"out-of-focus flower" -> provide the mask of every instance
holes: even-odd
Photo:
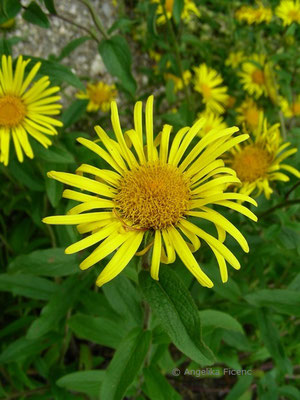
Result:
[[[245,22],[250,25],[253,24],[259,24],[264,22],[268,23],[271,21],[272,17],[272,9],[268,7],[264,7],[264,6],[261,1],[257,1],[255,6],[254,7],[248,6],[243,6],[238,9],[235,13],[235,17],[238,21],[243,22]]]
[[[250,95],[254,95],[257,98],[263,95],[268,95],[266,84],[266,80],[264,68],[265,67],[266,59],[265,55],[261,54],[253,54],[248,60],[242,63],[242,71],[238,74],[241,78],[241,82],[244,88]]]
[[[205,111],[198,114],[199,119],[200,118],[204,118],[205,122],[202,129],[199,133],[199,136],[203,137],[204,136],[211,131],[214,130],[214,132],[227,128],[227,124],[223,120],[222,116],[212,113],[214,112],[209,111]]]
[[[258,126],[260,119],[260,115],[263,114],[263,110],[259,108],[258,107],[254,100],[250,98],[246,98],[242,103],[236,110],[238,114],[237,117],[237,124],[241,124],[245,123],[247,127],[251,130],[256,129]]]
[[[245,59],[245,55],[243,51],[238,51],[236,52],[230,52],[229,55],[226,60],[225,63],[226,66],[229,66],[233,68],[238,68],[240,65]]]
[[[241,186],[237,186],[236,190],[244,194],[258,196],[263,193],[268,200],[273,191],[270,184],[274,181],[281,181],[285,182],[289,181],[289,177],[281,171],[287,171],[300,179],[300,174],[297,169],[281,162],[298,151],[295,147],[287,150],[291,143],[287,142],[283,143],[280,134],[280,124],[276,124],[268,128],[267,121],[261,116],[258,128],[254,131],[253,138],[249,139],[241,145],[238,145],[231,150],[231,158],[227,159],[227,164],[236,171],[236,173],[241,182]]]
[[[18,161],[23,162],[24,158],[23,152],[28,158],[33,158],[34,156],[28,137],[28,134],[46,148],[53,142],[46,135],[52,136],[57,134],[56,127],[62,127],[62,122],[49,116],[59,114],[62,106],[56,102],[60,100],[60,96],[53,96],[53,94],[59,91],[60,87],[50,87],[50,81],[48,76],[44,76],[34,83],[32,83],[38,71],[41,66],[41,62],[36,63],[25,77],[25,69],[31,59],[24,61],[22,55],[17,58],[15,71],[13,72],[12,60],[11,56],[2,55],[2,66],[0,69],[0,162],[8,166],[10,141],[12,137]]]
[[[185,22],[189,22],[191,19],[193,15],[198,17],[202,16],[199,10],[193,0],[184,0],[183,8],[181,14],[181,19]],[[156,12],[157,16],[158,14],[157,23],[161,25],[166,23],[166,19],[165,17],[163,8],[161,4],[160,5],[160,0],[152,0],[153,3],[159,3]],[[173,14],[174,0],[165,0],[165,5],[164,5],[166,12],[167,17],[168,19],[172,18]]]
[[[256,221],[255,215],[247,208],[231,200],[246,201],[256,205],[252,198],[238,193],[226,192],[228,184],[239,182],[233,170],[224,166],[224,161],[218,158],[226,151],[250,137],[246,134],[233,136],[239,129],[235,127],[209,133],[196,144],[192,142],[204,125],[206,119],[201,119],[195,122],[192,127],[185,127],[179,130],[170,144],[171,125],[166,125],[155,139],[153,132],[153,95],[147,99],[145,118],[146,132],[143,136],[142,103],[137,101],[134,111],[134,128],[125,132],[132,144],[131,150],[126,143],[120,124],[116,102],[111,103],[111,119],[116,140],[109,137],[100,126],[95,128],[99,138],[99,144],[84,138],[79,138],[78,141],[105,160],[114,170],[97,168],[93,166],[84,164],[77,169],[77,174],[51,171],[48,176],[80,190],[66,189],[62,196],[80,203],[68,211],[68,215],[46,217],[43,221],[50,224],[76,225],[80,233],[89,233],[86,237],[68,247],[65,253],[70,254],[98,244],[91,254],[80,264],[81,269],[86,269],[99,262],[107,256],[117,250],[99,276],[96,283],[99,287],[113,279],[122,271],[137,252],[142,253],[153,246],[150,269],[152,278],[158,280],[160,263],[168,264],[174,262],[177,254],[187,268],[203,286],[212,287],[213,283],[200,267],[192,253],[200,248],[200,239],[205,241],[215,254],[220,270],[222,281],[226,282],[228,278],[226,261],[236,269],[241,267],[233,253],[223,244],[227,232],[235,238],[245,252],[249,252],[247,242],[238,229],[221,214],[208,206],[224,206],[239,212]],[[210,221],[217,228],[218,240],[193,222],[189,221],[189,217],[195,217],[201,224],[201,220]],[[150,238],[144,250],[138,251],[146,232]],[[87,173],[90,177],[81,176]]]
[[[166,73],[164,76],[165,80],[172,80],[174,83],[174,91],[176,92],[183,89],[184,85],[183,86],[183,81],[186,87],[190,82],[192,77],[191,71],[187,70],[183,72],[183,80],[179,77],[171,73]]]
[[[0,25],[0,29],[3,29],[4,30],[12,28],[15,24],[15,20],[16,19],[12,18],[6,21],[1,24]]]
[[[236,102],[236,97],[235,97],[231,95],[229,95],[226,104],[225,102],[225,107],[228,109],[233,108]]]
[[[281,0],[280,4],[278,6],[275,11],[276,15],[280,18],[282,19],[283,23],[284,26],[291,25],[293,22],[300,23],[300,0]]]
[[[291,104],[288,101],[288,100],[280,96],[280,100],[279,101],[280,107],[285,117],[289,118],[294,117],[299,117],[300,115],[300,94],[296,96]]]
[[[228,100],[227,87],[223,86],[220,86],[223,82],[221,75],[215,70],[209,67],[204,63],[197,67],[194,68],[195,74],[194,87],[195,91],[201,93],[203,102],[204,102],[208,110],[217,113],[223,113],[225,110],[224,106]]]
[[[97,111],[101,108],[101,111],[105,112],[109,111],[111,101],[116,98],[117,92],[115,85],[108,85],[101,81],[94,84],[91,83],[87,84],[86,91],[81,91],[76,94],[76,97],[80,99],[88,99],[89,101],[87,108],[87,112],[93,112]]]

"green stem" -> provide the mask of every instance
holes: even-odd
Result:
[[[90,13],[95,25],[100,33],[106,38],[104,39],[109,39],[109,36],[106,31],[99,17],[93,7],[89,0],[78,0],[82,3],[87,7]]]
[[[258,219],[264,218],[275,211],[275,210],[286,207],[291,206],[296,204],[300,204],[300,199],[293,199],[295,200],[290,200],[282,202],[260,214],[259,216],[258,214]]]
[[[192,103],[190,94],[189,89],[184,80],[184,71],[182,65],[179,47],[178,46],[177,40],[173,27],[169,18],[168,19],[167,13],[165,7],[164,0],[160,0],[160,4],[161,4],[166,21],[167,27],[167,29],[169,33],[168,38],[170,46],[170,48],[174,48],[175,57],[176,61],[182,81],[186,99],[188,106],[191,111],[193,110],[193,105]]]

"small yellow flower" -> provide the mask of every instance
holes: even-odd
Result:
[[[198,134],[202,137],[206,135],[206,134],[213,130],[216,132],[227,128],[227,124],[223,120],[222,116],[215,114],[210,111],[205,110],[205,111],[198,114],[199,119],[200,118],[204,118],[205,122],[202,129]]]
[[[28,158],[33,158],[34,156],[28,137],[28,134],[46,148],[53,142],[46,135],[52,136],[58,134],[55,126],[59,127],[63,126],[62,122],[49,116],[59,114],[62,106],[56,102],[60,100],[60,96],[53,96],[53,94],[59,91],[60,87],[50,87],[49,76],[44,76],[34,83],[32,83],[38,71],[41,66],[41,62],[36,63],[25,78],[25,70],[30,60],[23,61],[22,55],[17,58],[15,71],[13,72],[12,60],[11,56],[2,55],[2,66],[0,69],[0,161],[7,167],[9,160],[9,150],[11,137],[13,141],[17,157],[19,162],[23,162],[24,158],[23,151]]]
[[[241,124],[245,123],[247,127],[251,130],[256,129],[258,126],[260,118],[260,116],[263,112],[251,98],[246,98],[243,102],[236,110],[238,114],[237,119],[237,124]]]
[[[79,232],[89,235],[68,247],[66,253],[71,254],[93,246],[98,245],[80,265],[81,269],[86,269],[101,261],[110,254],[116,251],[97,279],[96,285],[100,286],[111,280],[121,272],[140,249],[146,231],[151,239],[145,248],[152,247],[150,271],[152,278],[158,280],[160,263],[169,264],[174,262],[177,254],[187,268],[203,286],[212,287],[213,283],[202,270],[192,253],[200,248],[200,239],[205,241],[215,254],[220,270],[222,281],[226,282],[228,278],[226,261],[236,269],[241,267],[233,253],[223,244],[227,232],[235,238],[245,252],[249,252],[247,242],[237,228],[210,205],[226,207],[239,212],[256,221],[255,215],[247,208],[231,200],[246,201],[256,205],[255,200],[241,194],[224,191],[228,184],[239,182],[232,169],[224,167],[224,161],[219,158],[226,151],[250,137],[246,134],[233,136],[239,129],[235,127],[209,133],[195,144],[193,140],[199,133],[205,123],[205,119],[197,120],[192,127],[181,128],[170,143],[172,127],[166,124],[155,139],[153,133],[153,95],[147,99],[145,115],[145,135],[143,134],[142,103],[137,101],[134,111],[134,129],[128,130],[125,134],[132,144],[132,150],[128,147],[121,129],[116,102],[111,103],[111,118],[115,139],[110,138],[100,126],[95,127],[99,140],[99,144],[84,138],[79,138],[78,141],[105,160],[109,169],[100,169],[94,166],[83,164],[77,169],[76,174],[51,171],[47,176],[80,190],[66,189],[62,196],[80,203],[69,210],[67,215],[46,217],[43,221],[50,224],[76,225]],[[201,224],[201,220],[209,221],[217,228],[218,240],[188,219],[194,216]]]
[[[183,80],[175,75],[171,73],[166,73],[164,76],[165,80],[172,80],[174,83],[174,89],[175,93],[180,90],[182,90],[184,86],[183,83],[183,81],[186,87],[189,83],[190,83],[192,75],[190,71],[188,70],[187,70],[183,72]]]
[[[16,19],[12,18],[6,21],[1,24],[0,25],[0,29],[4,29],[4,30],[12,28],[15,24],[15,20]]]
[[[245,22],[250,25],[253,24],[259,24],[263,22],[269,23],[271,21],[272,17],[272,12],[271,8],[267,7],[264,7],[264,6],[261,1],[257,1],[255,7],[247,6],[243,6],[236,11],[235,16],[236,19],[241,22]]]
[[[242,184],[236,190],[244,194],[258,196],[263,193],[268,200],[273,191],[270,184],[274,181],[281,181],[285,182],[289,181],[289,177],[281,171],[287,171],[300,179],[300,174],[297,169],[289,165],[281,163],[289,156],[297,152],[296,147],[286,150],[290,143],[282,143],[279,128],[281,124],[276,124],[268,128],[267,121],[261,116],[258,128],[253,133],[253,138],[249,139],[241,145],[237,145],[231,152],[231,157],[227,160],[227,164],[235,171]]]
[[[181,18],[184,22],[189,22],[191,19],[193,15],[194,15],[200,18],[201,14],[199,10],[193,0],[184,0],[183,11],[182,9]],[[165,17],[163,8],[161,4],[160,5],[160,0],[152,0],[153,3],[159,3],[158,8],[157,6],[156,14],[158,15],[157,22],[159,25],[164,24],[166,23],[166,19]],[[173,12],[174,0],[165,0],[165,4],[164,6],[166,11],[167,19],[171,19],[173,15]]]
[[[291,25],[293,22],[300,23],[300,0],[281,0],[280,5],[276,8],[275,12],[278,17],[282,19],[283,23],[284,26]]]
[[[115,85],[108,85],[103,82],[99,82],[94,84],[89,83],[85,92],[81,91],[76,94],[76,97],[80,99],[88,99],[89,101],[87,108],[87,112],[93,112],[97,111],[101,108],[101,111],[105,112],[109,111],[111,101],[115,99],[117,92]]]
[[[245,56],[243,51],[238,51],[236,52],[230,52],[229,55],[226,60],[225,63],[226,66],[230,66],[233,68],[238,68],[243,61],[245,60]]]
[[[294,117],[299,117],[300,115],[300,94],[296,96],[291,104],[288,101],[288,100],[282,97],[280,97],[280,102],[279,100],[280,106],[280,107],[285,117],[289,118]]]
[[[225,110],[224,106],[228,100],[227,87],[223,86],[219,86],[222,84],[223,80],[220,74],[215,70],[209,67],[204,63],[197,67],[194,68],[195,74],[194,87],[195,91],[201,93],[203,102],[206,106],[208,110],[217,113],[223,113]]]
[[[254,95],[257,98],[263,95],[268,95],[266,84],[266,78],[264,69],[266,61],[266,57],[263,55],[253,54],[247,61],[243,62],[242,67],[242,71],[238,74],[241,78],[241,82],[244,88],[250,95]]]

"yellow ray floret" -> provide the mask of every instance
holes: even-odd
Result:
[[[41,62],[36,63],[25,78],[25,69],[31,59],[24,61],[21,55],[18,57],[14,72],[13,70],[12,57],[3,55],[1,60],[2,64],[0,68],[0,160],[4,165],[8,165],[10,143],[12,138],[18,160],[22,162],[24,158],[24,152],[28,158],[33,158],[33,152],[28,135],[30,136],[47,148],[51,144],[51,140],[45,135],[56,135],[57,131],[55,127],[61,127],[62,123],[51,116],[60,114],[61,105],[57,103],[61,96],[52,96],[61,89],[58,87],[50,87],[49,77],[45,76],[33,83],[33,81],[41,65]]]
[[[249,251],[246,240],[239,230],[220,213],[212,209],[212,205],[230,208],[256,221],[256,217],[248,208],[236,202],[248,202],[256,206],[256,201],[246,195],[226,191],[227,186],[241,182],[233,170],[225,166],[223,160],[219,158],[229,149],[247,139],[247,134],[238,135],[236,127],[224,129],[220,127],[209,131],[200,139],[207,119],[201,118],[194,123],[192,127],[183,127],[170,141],[171,125],[165,125],[159,134],[154,138],[153,113],[153,95],[147,99],[145,114],[145,136],[142,115],[142,102],[137,102],[134,109],[134,129],[127,130],[125,139],[120,124],[116,102],[111,103],[112,124],[116,139],[110,138],[100,126],[95,128],[99,138],[98,144],[80,137],[79,142],[97,154],[113,169],[100,169],[94,166],[84,164],[77,169],[75,174],[51,171],[48,176],[79,190],[65,189],[63,197],[77,201],[78,205],[70,209],[67,215],[52,216],[44,218],[43,222],[51,224],[76,224],[78,231],[86,236],[66,249],[66,253],[70,254],[94,246],[92,252],[79,266],[84,270],[101,261],[110,254],[115,252],[99,276],[96,283],[100,286],[111,280],[123,270],[135,254],[141,255],[148,251],[152,252],[150,270],[152,278],[158,280],[160,265],[174,262],[177,255],[202,286],[212,287],[213,283],[199,265],[193,253],[200,248],[201,240],[206,242],[215,255],[219,266],[222,281],[226,282],[228,278],[227,263],[236,269],[240,268],[239,262],[231,251],[224,244],[227,233],[235,239],[244,251]],[[189,220],[190,216],[199,221],[203,220],[208,221],[215,226],[218,238],[206,232],[197,225]],[[149,240],[146,246],[142,246],[143,239],[147,231]]]

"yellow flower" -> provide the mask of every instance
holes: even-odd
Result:
[[[249,137],[247,134],[233,136],[239,129],[235,127],[209,133],[195,144],[193,140],[202,128],[206,120],[200,119],[191,127],[185,127],[179,130],[170,144],[171,125],[164,125],[162,131],[154,139],[153,132],[153,95],[147,101],[145,114],[146,144],[143,138],[142,103],[137,101],[134,111],[134,129],[128,130],[125,135],[132,143],[132,150],[127,146],[120,124],[116,102],[111,103],[111,119],[116,140],[109,137],[100,126],[96,126],[99,144],[84,138],[79,138],[78,141],[105,160],[115,171],[84,164],[77,169],[77,174],[51,171],[48,176],[80,190],[66,189],[62,196],[80,202],[65,215],[46,217],[44,223],[75,225],[80,233],[88,233],[86,237],[68,247],[65,253],[70,254],[98,244],[94,250],[80,265],[81,269],[87,269],[117,250],[99,276],[96,283],[99,287],[111,280],[121,272],[139,249],[146,231],[151,238],[152,252],[150,270],[152,278],[158,280],[160,263],[168,264],[174,262],[177,254],[187,268],[203,286],[212,287],[213,283],[200,267],[192,253],[200,248],[200,239],[204,240],[213,251],[219,264],[222,280],[227,282],[227,272],[226,261],[236,269],[241,267],[233,253],[223,244],[227,232],[236,239],[244,251],[248,252],[248,245],[245,239],[235,226],[208,205],[216,205],[228,207],[256,220],[255,215],[246,208],[232,200],[247,201],[256,205],[254,200],[238,193],[223,192],[226,186],[239,181],[231,169],[224,167],[224,161],[218,158],[226,151]],[[218,234],[218,240],[188,219],[195,216],[201,224],[202,219],[212,222],[216,227]],[[91,177],[81,176],[88,173]]]
[[[300,23],[300,0],[281,0],[280,5],[276,8],[275,12],[277,16],[283,20],[283,24],[284,26],[291,25],[293,22]]]
[[[266,78],[264,69],[266,60],[265,56],[261,54],[253,54],[248,61],[243,62],[242,67],[242,71],[238,74],[241,78],[241,82],[244,88],[250,95],[254,95],[257,98],[263,95],[268,95],[266,84]]]
[[[115,85],[108,85],[103,82],[99,82],[94,84],[91,83],[87,84],[87,88],[85,92],[81,91],[76,94],[76,97],[80,99],[89,99],[89,102],[87,106],[87,112],[94,112],[100,109],[104,112],[109,111],[111,101],[115,99],[117,92]]]
[[[199,118],[203,117],[205,121],[201,131],[199,132],[199,136],[203,137],[204,136],[211,131],[214,130],[214,132],[225,129],[227,128],[227,124],[223,120],[222,116],[218,115],[215,114],[210,111],[205,110],[204,112],[198,114]]]
[[[285,117],[289,118],[294,117],[299,117],[300,115],[300,94],[298,95],[297,95],[291,105],[285,98],[281,97],[280,96],[279,104],[280,102],[280,107]]]
[[[299,178],[300,174],[298,170],[291,166],[281,162],[289,156],[297,152],[296,148],[287,149],[291,144],[287,142],[282,144],[279,128],[281,124],[276,124],[268,128],[267,120],[261,116],[258,127],[253,133],[253,137],[248,140],[241,145],[237,145],[231,152],[231,157],[227,162],[235,171],[242,184],[236,189],[242,194],[258,196],[263,192],[268,200],[273,191],[270,184],[274,181],[281,181],[285,182],[289,181],[289,177],[281,171],[287,171]]]
[[[31,136],[46,148],[53,142],[45,135],[56,135],[57,133],[55,126],[61,127],[63,123],[49,116],[59,114],[61,105],[56,102],[60,100],[60,96],[51,96],[61,89],[57,86],[49,88],[50,82],[48,76],[44,76],[33,84],[32,83],[41,65],[41,62],[36,63],[26,77],[24,77],[26,67],[31,59],[24,61],[21,55],[17,59],[15,71],[13,72],[11,56],[2,55],[2,66],[0,69],[0,162],[7,166],[9,161],[9,153],[10,139],[12,137],[18,160],[22,163],[24,158],[23,153],[30,158],[34,157],[30,143],[27,135]]]
[[[12,28],[15,24],[15,20],[16,19],[12,18],[6,21],[1,24],[0,25],[0,29],[8,29]]]
[[[184,81],[185,86],[187,86],[190,82],[192,76],[190,71],[188,70],[187,70],[183,72],[183,80],[172,73],[166,73],[164,76],[165,80],[172,80],[174,83],[174,88],[175,94],[178,90],[182,90],[184,86],[183,87],[183,82]]]
[[[245,60],[245,56],[243,51],[239,51],[235,52],[230,52],[229,55],[226,60],[225,63],[226,66],[231,66],[232,68],[236,68]]]
[[[204,63],[197,67],[194,68],[195,74],[194,90],[202,94],[203,101],[206,105],[207,109],[213,112],[218,113],[222,113],[225,111],[224,107],[228,100],[227,87],[223,86],[219,86],[222,84],[223,80],[220,74],[215,70],[209,67]]]
[[[237,119],[237,124],[241,124],[245,123],[247,127],[251,130],[256,129],[258,126],[260,118],[260,116],[263,112],[251,98],[246,98],[243,102],[236,110],[238,114]]]
[[[189,22],[191,19],[192,15],[199,17],[202,15],[193,0],[184,0],[183,11],[182,9],[181,18],[184,22]],[[159,3],[159,4],[157,8],[156,13],[158,15],[157,22],[159,25],[164,24],[166,23],[166,19],[165,17],[163,8],[161,4],[160,5],[160,0],[152,0],[153,3]],[[172,19],[173,13],[174,0],[165,0],[165,5],[166,14],[168,19]]]
[[[269,23],[271,21],[272,17],[272,12],[271,8],[267,7],[264,7],[264,6],[261,1],[257,1],[257,6],[255,7],[247,6],[243,6],[236,11],[235,16],[235,17],[238,21],[242,22],[244,21],[250,25],[253,24],[259,24],[263,22]]]

